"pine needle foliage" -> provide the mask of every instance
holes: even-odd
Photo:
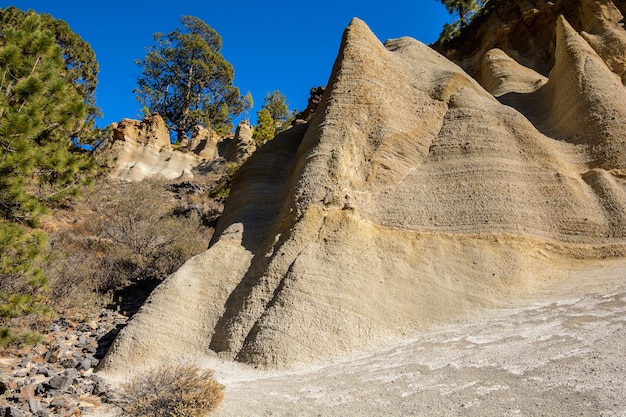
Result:
[[[96,105],[96,98],[95,93],[98,80],[99,66],[94,52],[89,44],[83,40],[80,36],[73,32],[65,21],[57,19],[43,12],[40,16],[42,27],[51,32],[54,36],[57,45],[61,47],[66,71],[64,77],[83,98],[87,108],[87,116],[82,131],[90,132],[95,118],[101,115],[100,109]],[[30,12],[25,12],[12,6],[5,9],[0,9],[0,23],[2,27],[14,26],[20,23]]]
[[[459,17],[454,22],[445,24],[440,35],[438,42],[445,42],[450,40],[459,36],[461,32],[465,29],[485,4],[487,0],[439,0],[444,6],[449,13]]]
[[[257,114],[257,125],[253,133],[253,138],[258,146],[274,138],[276,131],[274,121],[269,110],[265,109],[261,109]]]
[[[71,70],[67,66],[62,48],[43,17],[32,11],[22,13],[14,7],[0,12],[0,118],[0,320],[39,313],[46,309],[43,302],[48,279],[38,266],[45,256],[46,236],[38,228],[41,215],[47,211],[49,206],[64,201],[77,193],[80,186],[89,182],[94,170],[93,160],[73,147],[70,139],[84,127],[89,111],[89,104],[72,82]]]
[[[274,122],[275,128],[278,129],[286,122],[290,115],[289,107],[286,101],[286,96],[278,90],[275,90],[271,93],[267,93],[263,101],[263,107],[261,108],[268,110]]]
[[[222,39],[216,31],[200,19],[192,16],[183,16],[180,20],[183,27],[166,34],[158,33],[154,34],[154,45],[150,46],[145,58],[135,62],[142,68],[142,73],[138,78],[138,87],[134,90],[140,103],[153,114],[157,113],[163,116],[168,126],[176,132],[179,141],[190,133],[194,125],[201,125],[211,128],[221,134],[228,134],[233,128],[231,118],[240,115],[246,108],[248,102],[240,93],[239,89],[233,85],[234,71],[232,65],[221,56]]]

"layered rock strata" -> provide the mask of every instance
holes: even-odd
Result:
[[[254,153],[238,172],[210,249],[190,260],[158,288],[118,338],[101,365],[112,376],[183,358],[205,358],[215,355],[260,366],[279,367],[327,359],[410,333],[425,325],[480,308],[535,289],[566,274],[572,263],[591,258],[624,255],[626,243],[626,182],[624,133],[619,129],[626,103],[626,97],[618,74],[563,17],[554,21],[554,69],[543,75],[500,50],[489,54],[482,86],[454,63],[417,41],[406,37],[381,44],[363,22],[355,19],[347,29],[322,103],[309,123],[286,131]]]
[[[220,173],[224,170],[224,165],[229,162],[240,164],[244,162],[256,148],[252,138],[252,129],[247,122],[242,122],[238,127],[234,137],[222,137],[212,130],[199,126],[194,126],[190,140],[185,139],[177,146],[172,146],[169,130],[160,115],[151,115],[141,121],[129,119],[124,119],[114,127],[111,147],[107,151],[112,164],[111,177],[128,181],[139,181],[151,177],[160,177],[170,180],[175,179],[192,178],[195,174]]]

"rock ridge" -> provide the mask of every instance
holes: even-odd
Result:
[[[324,96],[311,120],[280,135],[254,153],[239,170],[209,250],[191,260],[159,286],[115,342],[100,366],[105,374],[120,375],[179,358],[223,358],[265,367],[283,367],[323,360],[365,348],[433,323],[475,310],[542,287],[550,281],[566,277],[569,264],[594,257],[623,256],[626,252],[626,177],[624,170],[626,147],[619,120],[626,104],[620,79],[611,66],[563,16],[546,32],[554,33],[555,57],[553,68],[545,74],[501,49],[485,48],[491,58],[476,60],[485,74],[480,83],[447,58],[415,40],[402,38],[381,43],[362,20],[354,19],[347,28]],[[600,18],[610,4],[600,1],[587,6]]]
[[[254,151],[257,147],[252,139],[253,130],[247,121],[241,121],[234,135],[220,136],[214,131],[198,125],[193,127],[191,137],[185,138],[177,145],[172,145],[169,130],[161,116],[156,113],[141,120],[124,119],[113,128],[112,143],[104,152],[108,152],[114,161],[111,174],[112,178],[130,181],[139,181],[156,175],[169,180],[191,178],[195,175],[222,174],[227,163],[242,164]]]

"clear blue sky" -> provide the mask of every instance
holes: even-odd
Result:
[[[342,0],[277,1],[229,0],[154,0],[150,1],[128,0],[89,1],[59,0],[15,0],[11,2],[0,0],[0,7],[15,6],[23,10],[31,9],[49,14],[68,23],[71,29],[89,43],[95,52],[100,68],[96,102],[105,116],[96,123],[102,127],[125,118],[141,118],[140,107],[133,93],[140,70],[134,61],[143,58],[155,32],[167,33],[178,27],[180,16],[191,15],[200,18],[216,30],[223,37],[222,55],[233,65],[235,72],[234,84],[245,94],[249,90],[254,97],[254,108],[250,115],[254,119],[267,92],[279,90],[286,96],[291,108],[305,109],[310,87],[326,85],[339,47],[343,31],[353,17],[358,17],[366,22],[380,40],[405,36],[410,36],[428,44],[436,40],[444,23],[452,20],[438,0],[404,0],[400,1]]]

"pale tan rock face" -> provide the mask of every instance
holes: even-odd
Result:
[[[140,181],[149,177],[159,176],[168,179],[172,179],[190,176],[193,169],[203,161],[194,154],[181,152],[173,149],[171,145],[169,131],[160,115],[147,116],[143,121],[127,119],[122,120],[115,128],[113,132],[113,143],[109,151],[110,159],[114,159],[111,177],[128,181]]]
[[[219,166],[228,161],[240,165],[250,157],[257,148],[252,136],[253,130],[247,121],[239,124],[233,137],[222,137],[212,130],[196,125],[192,130],[191,139],[185,140],[177,148],[171,145],[169,132],[162,118],[156,114],[141,121],[128,119],[123,120],[114,128],[112,145],[108,153],[113,166],[110,177],[130,181],[139,181],[151,177],[162,177],[168,179],[187,178],[199,173],[203,175],[220,170]]]
[[[238,124],[233,140],[229,145],[225,154],[225,159],[232,162],[239,164],[243,163],[256,150],[256,146],[252,136],[253,134],[253,128],[245,121]]]
[[[195,126],[192,131],[191,146],[192,151],[202,158],[210,161],[218,157],[218,143],[222,138],[214,131],[210,129],[207,129],[201,126]]]
[[[547,82],[547,77],[545,77],[535,71],[520,64],[510,57],[503,51],[495,47],[483,56],[480,84],[495,97],[499,97],[506,94],[515,93],[525,94],[535,92]]]
[[[153,145],[158,148],[166,147],[170,145],[170,136],[169,131],[162,117],[158,115],[149,116],[141,121],[130,119],[123,119],[114,130],[113,137],[114,141],[133,141],[143,145]]]
[[[499,50],[480,62],[485,88],[445,57],[409,37],[380,43],[364,23],[355,19],[347,29],[324,98],[309,124],[292,128],[256,151],[238,172],[210,249],[188,262],[160,286],[119,337],[100,367],[111,375],[129,373],[167,361],[213,355],[261,366],[279,367],[327,359],[411,333],[429,323],[450,318],[534,290],[564,274],[572,259],[624,256],[626,244],[626,186],[624,133],[619,130],[626,101],[620,79],[581,35],[563,18],[554,20],[555,63],[548,79]]]

